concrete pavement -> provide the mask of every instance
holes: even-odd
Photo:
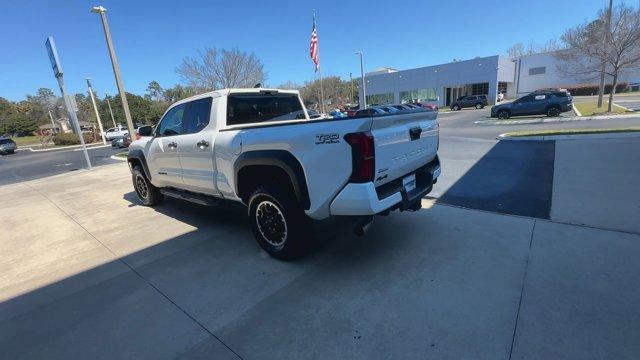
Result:
[[[0,244],[0,349],[6,358],[275,358],[484,358],[488,359],[565,358],[637,358],[640,324],[635,304],[640,303],[639,235],[427,203],[427,209],[378,219],[367,237],[353,238],[348,225],[337,219],[319,225],[317,231],[326,245],[310,257],[291,263],[275,261],[259,250],[244,220],[242,207],[206,208],[170,200],[155,209],[137,206],[126,167],[123,163],[0,187],[0,196],[11,199],[0,210],[3,232]]]
[[[551,215],[553,220],[630,232],[640,233],[640,192],[638,188],[640,180],[640,138],[603,139],[556,141],[556,150],[553,181],[554,186]]]

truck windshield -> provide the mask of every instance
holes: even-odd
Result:
[[[229,94],[227,102],[227,125],[232,125],[277,121],[300,119],[304,119],[304,112],[297,94],[274,94],[252,93],[244,93],[240,94]]]

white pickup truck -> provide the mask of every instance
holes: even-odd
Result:
[[[198,95],[172,104],[155,128],[148,126],[139,128],[140,139],[130,145],[128,159],[135,190],[141,202],[149,207],[158,204],[165,195],[207,205],[215,205],[227,200],[242,202],[247,206],[253,232],[260,246],[275,258],[293,258],[305,253],[311,245],[310,221],[335,216],[359,216],[356,233],[364,234],[375,215],[385,215],[394,210],[418,210],[421,206],[421,198],[429,192],[441,172],[437,153],[439,142],[439,128],[436,111],[424,109],[337,119],[310,119],[297,91],[257,88],[253,89],[226,89]]]

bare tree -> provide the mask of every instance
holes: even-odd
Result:
[[[511,57],[517,57],[521,56],[525,54],[524,47],[522,43],[516,43],[507,49],[508,56]]]
[[[325,104],[329,105],[333,108],[342,107],[348,102],[353,101],[352,96],[352,83],[347,80],[343,80],[337,76],[328,76],[323,79],[324,96]],[[301,97],[306,104],[312,107],[314,107],[320,104],[320,83],[318,79],[306,82],[303,86],[299,88]],[[353,80],[354,91],[357,93],[357,81]]]
[[[292,81],[288,81],[282,84],[277,87],[279,89],[294,90],[298,90],[302,88],[302,85]]]
[[[562,48],[556,39],[551,39],[541,45],[539,45],[533,42],[529,43],[526,49],[522,43],[517,43],[513,45],[507,49],[507,53],[509,57],[517,57],[525,55],[529,55],[548,52],[556,51]]]
[[[602,44],[602,36],[605,32],[606,22],[606,11],[600,11],[598,19],[567,30],[561,39],[567,50],[561,51],[555,54],[560,72],[573,77],[584,80],[593,80],[600,75],[602,62],[605,62],[605,74],[612,76],[612,88],[609,95],[608,111],[611,112],[613,99],[620,74],[626,69],[637,67],[640,63],[640,11],[622,4],[615,8],[611,15],[610,31],[606,34],[608,41],[603,49]]]
[[[203,51],[199,51],[197,58],[188,57],[184,58],[181,65],[174,70],[180,75],[181,79],[190,86],[200,91],[213,90],[225,88],[252,87],[259,83],[264,83],[266,76],[262,62],[252,53],[243,52],[236,48],[229,50],[218,50],[214,48],[207,48]]]

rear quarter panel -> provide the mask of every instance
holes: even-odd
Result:
[[[371,126],[371,118],[351,118],[347,119],[304,121],[293,124],[280,124],[276,126],[269,126],[219,131],[215,151],[218,170],[218,187],[224,196],[238,200],[235,190],[234,163],[240,153],[240,146],[242,153],[253,151],[270,150],[284,150],[290,152],[302,165],[309,193],[310,207],[306,212],[311,218],[320,219],[329,217],[329,206],[331,201],[349,180],[352,170],[351,146],[344,141],[344,135],[351,132],[368,131]]]

